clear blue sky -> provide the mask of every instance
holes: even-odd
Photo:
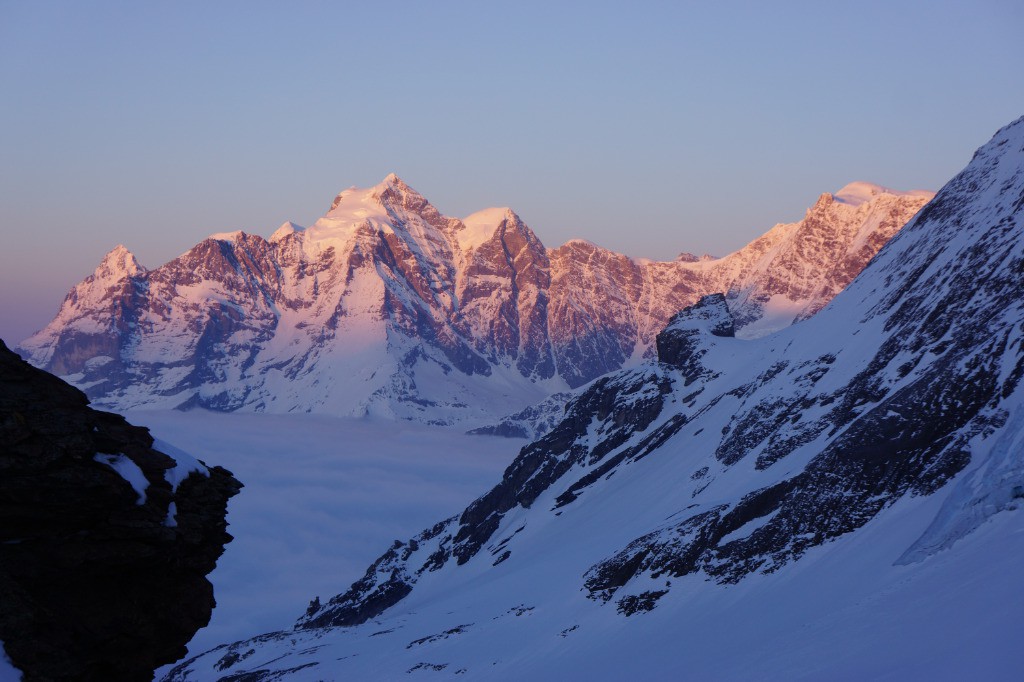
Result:
[[[682,251],[725,254],[778,223],[798,219],[819,194],[859,179],[903,189],[938,189],[996,129],[1024,113],[1024,3],[1014,0],[828,3],[816,2],[385,2],[58,2],[0,0],[0,338],[14,344],[51,319],[68,288],[91,272],[106,250],[123,242],[150,268],[167,261],[214,231],[241,229],[267,236],[285,219],[308,225],[327,209],[335,192],[350,185],[372,185],[394,170],[446,214],[461,217],[486,206],[511,205],[550,247],[579,236],[635,256],[669,259]]]

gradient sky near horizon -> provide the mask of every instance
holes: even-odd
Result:
[[[900,189],[939,189],[997,129],[1024,114],[1024,5],[1017,0],[828,3],[814,2],[505,2],[61,2],[0,0],[0,338],[13,345],[49,322],[69,288],[89,274],[114,245],[124,243],[147,268],[159,266],[214,232],[239,229],[266,236],[287,219],[307,226],[325,211],[340,188],[373,185],[393,170],[447,215],[462,216],[493,205],[512,206],[550,248],[578,236],[633,256],[668,259],[683,251],[725,255],[780,222],[798,220],[819,194],[861,179]]]

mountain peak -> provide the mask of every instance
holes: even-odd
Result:
[[[305,228],[291,221],[286,221],[269,237],[268,241],[274,243],[282,240],[288,236],[297,232],[302,232]]]
[[[403,204],[412,204],[416,206],[421,206],[427,203],[426,199],[394,173],[389,173],[381,182],[370,190],[370,194],[386,204],[396,199]]]
[[[307,239],[315,241],[326,239],[347,239],[365,224],[384,225],[403,224],[409,219],[422,220],[436,228],[445,220],[429,202],[394,173],[390,173],[379,184],[366,188],[353,186],[340,192],[335,198],[329,211],[305,231]],[[280,240],[288,233],[280,230],[274,234]]]
[[[133,254],[123,244],[119,244],[104,256],[95,272],[96,278],[104,278],[136,275],[146,271]]]
[[[765,239],[722,259],[689,257],[666,263],[630,257],[579,239],[548,250],[534,232],[508,207],[488,208],[461,220],[445,216],[392,173],[375,186],[342,190],[332,209],[304,230],[288,222],[270,236],[274,249],[237,234],[215,235],[205,249],[230,261],[197,270],[194,259],[175,259],[151,276],[156,287],[134,286],[142,269],[123,246],[113,251],[108,266],[76,290],[49,327],[20,346],[38,364],[71,376],[94,358],[123,358],[117,367],[98,366],[92,395],[122,409],[161,400],[171,408],[186,400],[206,401],[191,379],[161,372],[155,359],[171,348],[188,363],[219,368],[221,355],[262,357],[244,376],[204,375],[204,383],[218,397],[199,404],[216,409],[269,409],[277,368],[315,362],[321,351],[334,358],[293,378],[299,388],[273,409],[364,410],[365,405],[409,419],[481,420],[519,411],[551,389],[578,387],[607,372],[652,356],[657,334],[671,317],[706,293],[733,292],[727,300],[742,334],[755,322],[760,335],[820,309],[924,202],[898,200],[882,221],[866,210],[850,209],[819,223],[825,230],[845,226],[826,239],[828,249],[799,249],[799,224],[777,226]],[[418,370],[406,352],[413,347],[429,349],[432,358],[461,372],[452,380],[406,390]],[[348,377],[351,367],[394,368],[394,382],[373,371],[344,395],[318,387],[324,376]],[[160,328],[135,323],[140,319],[163,316],[169,308],[182,314]],[[483,399],[505,383],[514,388],[500,400]],[[222,322],[239,312],[253,325]],[[434,400],[429,412],[414,400]]]
[[[913,196],[930,198],[934,196],[934,192],[923,190],[900,191],[865,181],[853,181],[831,195],[835,201],[852,206],[859,206],[872,200],[876,197],[885,194],[896,196]]]
[[[517,222],[519,217],[508,207],[491,207],[474,213],[462,219],[464,229],[460,230],[457,235],[460,246],[463,251],[473,249],[490,240],[501,224],[506,221]]]
[[[380,203],[387,203],[392,197],[412,197],[421,202],[426,203],[425,199],[394,173],[389,173],[380,183],[368,188],[363,188],[352,186],[338,193],[335,198],[327,215],[331,215],[343,204],[365,203],[370,200]]]

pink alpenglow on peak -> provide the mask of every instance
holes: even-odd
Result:
[[[286,221],[269,237],[268,241],[274,243],[282,240],[290,235],[304,231],[305,227],[299,225],[291,221]]]
[[[221,232],[212,234],[207,238],[219,241],[233,242],[246,236],[246,233],[240,230]]]
[[[832,195],[836,201],[854,206],[859,206],[882,194],[904,197],[918,197],[930,200],[936,193],[926,190],[918,190],[900,191],[863,181],[857,181],[848,184]]]
[[[492,207],[472,214],[462,219],[464,228],[457,233],[459,243],[463,251],[471,250],[490,240],[495,234],[502,222],[510,220],[514,223],[520,221],[519,217],[508,207]]]
[[[349,188],[337,194],[329,211],[308,228],[285,222],[270,238],[239,232],[214,235],[158,269],[144,270],[123,246],[112,251],[98,270],[70,293],[54,321],[18,348],[36,365],[64,376],[87,392],[97,405],[116,409],[176,407],[278,412],[307,411],[346,415],[375,415],[444,424],[485,424],[620,368],[634,366],[655,355],[655,337],[677,312],[709,293],[723,293],[740,337],[763,336],[812,315],[844,288],[874,255],[927,201],[927,197],[855,182],[837,195],[825,194],[801,222],[778,225],[747,246],[722,258],[688,256],[664,261],[631,258],[578,238],[550,250],[510,207],[488,208],[461,219],[444,215],[394,173],[372,188]]]
[[[440,223],[448,219],[441,216],[425,198],[392,173],[380,183],[370,188],[349,187],[336,196],[329,211],[305,231],[309,240],[336,239],[348,239],[363,226],[372,230],[391,227],[397,216],[414,214],[439,228]]]
[[[107,279],[111,277],[133,276],[147,271],[138,261],[132,252],[123,245],[119,244],[106,254],[95,271],[93,276],[99,279]]]

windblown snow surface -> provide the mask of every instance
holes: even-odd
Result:
[[[496,486],[467,508],[405,541],[396,541],[347,592],[311,605],[294,628],[220,646],[173,669],[166,680],[446,679],[835,679],[1019,679],[1023,664],[1024,483],[1019,429],[1024,412],[1024,125],[1023,118],[1003,129],[874,260],[853,284],[815,317],[763,338],[737,339],[724,296],[709,297],[675,317],[657,341],[660,361],[600,378],[568,404],[565,419],[544,437],[523,449]]]

